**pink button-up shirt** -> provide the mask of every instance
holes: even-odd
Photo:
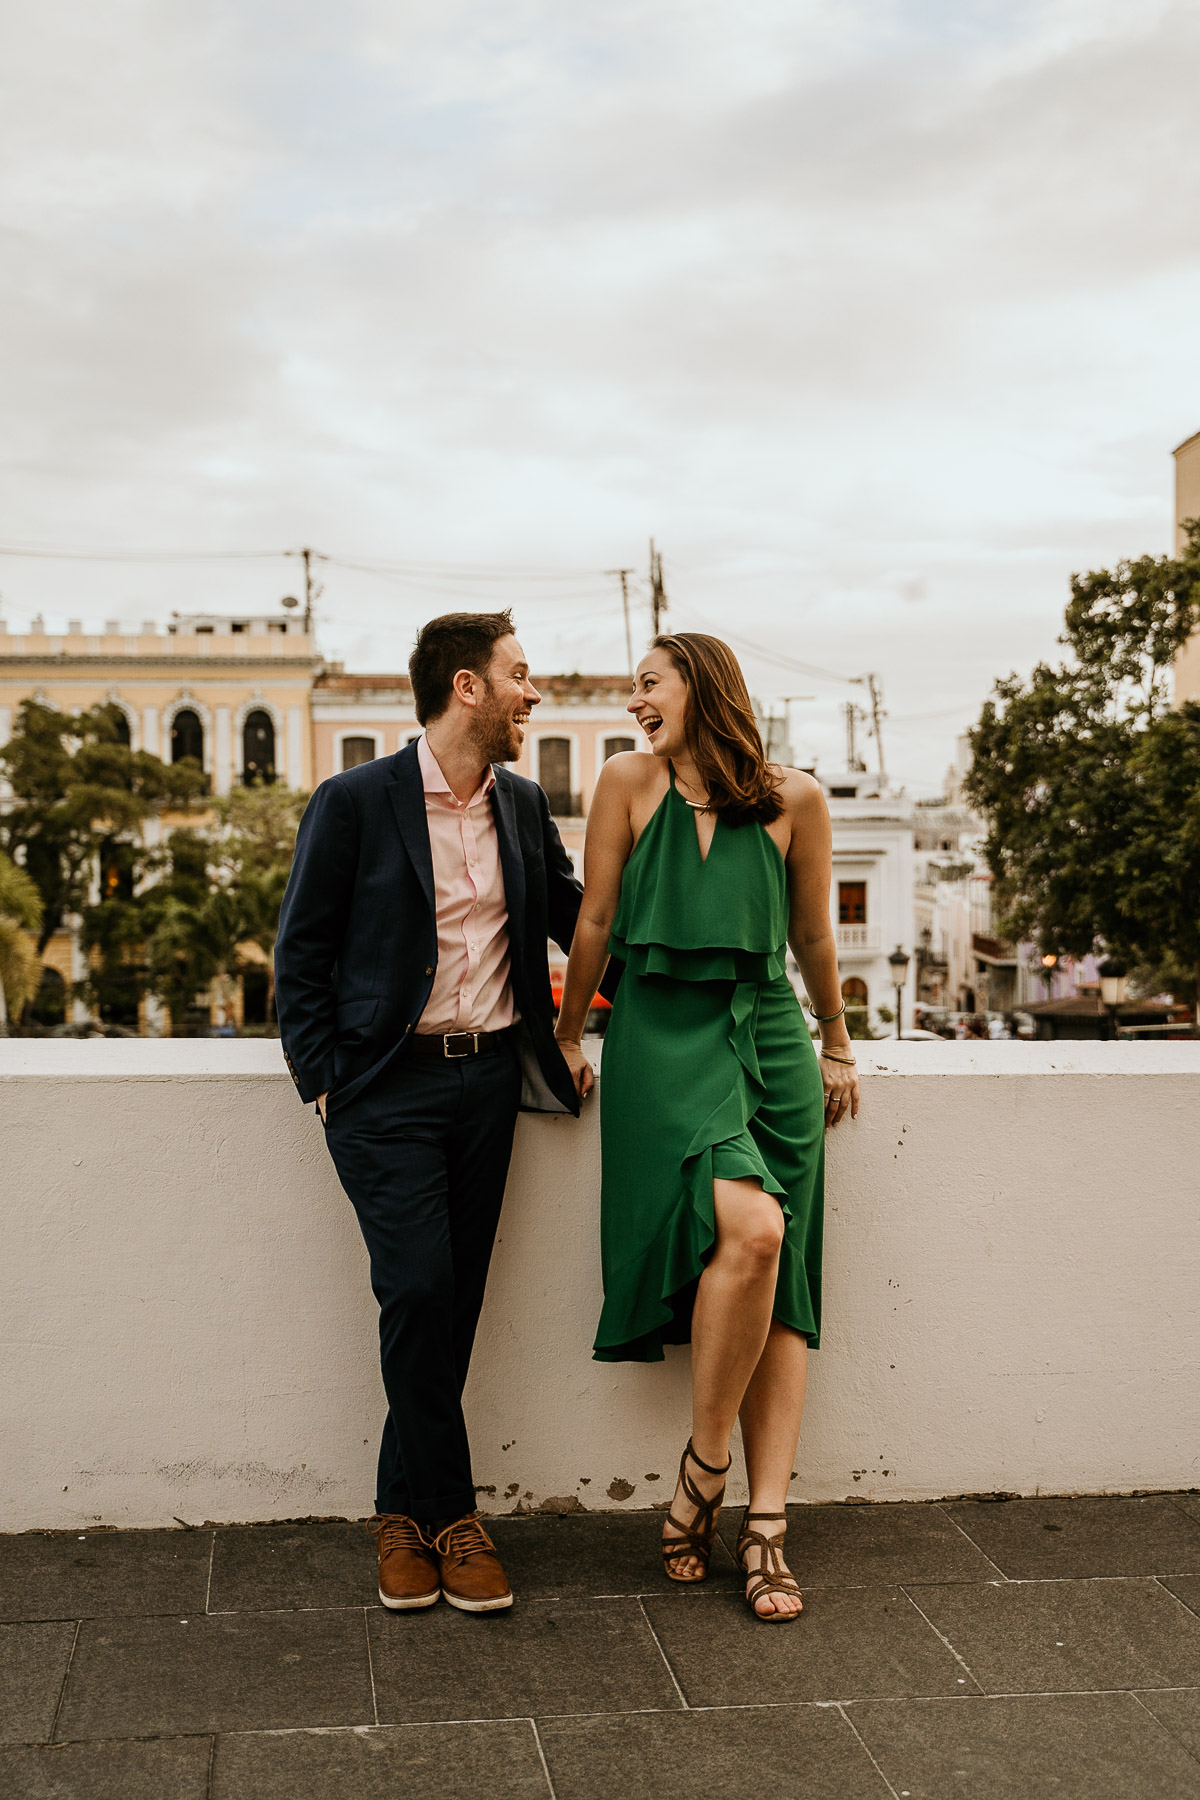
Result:
[[[458,800],[450,788],[424,734],[416,746],[423,783],[435,883],[438,960],[431,996],[416,1028],[419,1034],[503,1030],[515,1017],[511,986],[507,905],[500,862],[498,836],[489,798],[496,779],[490,767],[478,791],[465,803]]]

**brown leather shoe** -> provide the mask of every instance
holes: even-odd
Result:
[[[441,1589],[451,1606],[470,1612],[486,1612],[512,1606],[513,1596],[493,1544],[477,1514],[470,1514],[448,1526],[432,1541],[440,1566]]]
[[[411,1610],[431,1606],[440,1599],[441,1585],[437,1557],[416,1523],[405,1514],[377,1515],[368,1522],[368,1529],[375,1531],[378,1551],[378,1592],[382,1604],[392,1610]]]

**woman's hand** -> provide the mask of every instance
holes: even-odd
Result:
[[[581,1042],[577,1040],[557,1038],[559,1048],[568,1066],[577,1092],[581,1100],[589,1093],[594,1085],[595,1076],[591,1063],[583,1052]]]
[[[819,1053],[819,1063],[825,1095],[825,1122],[828,1127],[836,1126],[847,1113],[854,1119],[858,1116],[860,1098],[856,1065],[847,1059],[849,1053],[839,1048],[835,1051]]]

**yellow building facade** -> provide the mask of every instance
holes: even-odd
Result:
[[[1176,474],[1175,505],[1176,551],[1182,550],[1185,536],[1184,521],[1191,519],[1200,519],[1200,431],[1176,448],[1174,455]],[[1190,640],[1177,658],[1174,673],[1174,690],[1176,705],[1186,700],[1200,701],[1200,632]]]

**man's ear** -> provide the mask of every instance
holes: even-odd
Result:
[[[456,698],[464,705],[474,707],[478,705],[482,686],[481,678],[471,669],[461,669],[455,672],[452,682],[452,690]]]

